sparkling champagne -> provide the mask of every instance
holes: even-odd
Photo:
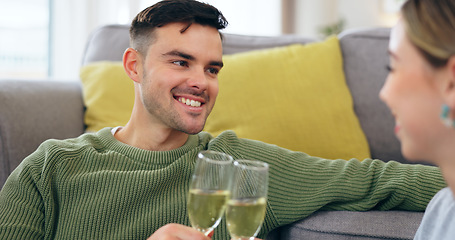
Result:
[[[232,238],[235,239],[249,239],[256,236],[259,231],[265,216],[266,206],[266,200],[264,197],[261,198],[230,199],[227,204],[226,214],[227,226]]]
[[[202,232],[207,233],[214,229],[219,223],[224,212],[227,200],[229,196],[229,191],[224,190],[214,190],[212,191],[196,189],[192,189],[189,191],[188,208],[188,212],[191,223],[193,227]]]

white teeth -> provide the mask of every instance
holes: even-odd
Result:
[[[195,107],[199,107],[201,106],[201,102],[193,100],[187,99],[186,99],[182,97],[183,98],[179,98],[179,101],[189,106]]]

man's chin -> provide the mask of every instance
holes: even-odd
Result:
[[[203,129],[199,130],[194,130],[182,131],[185,133],[191,135],[195,135],[201,132],[202,130]]]
[[[189,126],[183,129],[180,129],[180,131],[184,132],[184,133],[192,135],[197,134],[202,131],[205,125],[204,123],[202,126]]]
[[[175,129],[185,133],[187,134],[191,134],[192,135],[197,134],[203,130],[205,126],[206,120],[206,118],[202,118],[201,116],[198,118],[186,119],[186,121],[180,121],[180,123],[176,122]]]
[[[195,135],[201,132],[203,130],[196,132],[197,131],[186,132],[186,134],[191,135]]]

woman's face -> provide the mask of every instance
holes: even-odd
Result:
[[[445,136],[448,130],[442,123],[439,117],[441,111],[441,107],[444,102],[441,93],[443,70],[433,68],[423,57],[418,51],[416,47],[411,43],[406,34],[403,22],[399,22],[392,30],[389,46],[390,62],[390,72],[380,93],[380,98],[387,104],[395,118],[396,124],[395,129],[395,133],[401,142],[401,149],[404,156],[411,160],[423,160],[437,163],[438,155],[445,140]]]

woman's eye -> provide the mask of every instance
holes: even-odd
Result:
[[[393,68],[389,65],[386,65],[386,70],[389,72],[393,72]]]

